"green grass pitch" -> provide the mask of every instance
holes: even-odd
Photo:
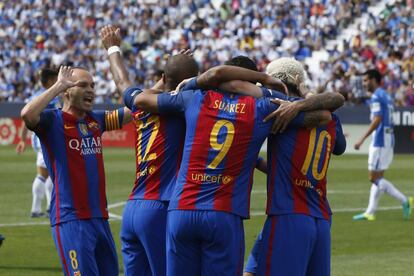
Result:
[[[355,222],[351,220],[352,216],[365,208],[367,204],[369,189],[367,178],[367,156],[348,155],[343,157],[333,157],[328,175],[328,183],[329,199],[334,210],[332,229],[332,275],[366,276],[393,275],[403,276],[414,275],[414,217],[407,221],[403,221],[399,203],[385,195],[380,202],[381,211],[377,212],[377,220],[373,222]],[[31,183],[35,173],[35,155],[30,148],[21,156],[16,155],[13,147],[0,147],[0,233],[7,238],[0,249],[0,275],[62,275],[47,219],[29,219],[31,203]],[[132,187],[135,167],[133,150],[125,149],[104,149],[107,184],[107,193],[110,206],[110,213],[121,216],[123,206],[117,203],[124,202]],[[246,244],[246,255],[252,247],[254,240],[264,221],[263,209],[265,205],[265,176],[259,172],[255,176],[251,205],[252,218],[245,222]],[[414,196],[414,155],[397,155],[391,168],[385,176],[405,193]],[[119,241],[120,219],[113,219],[110,223],[117,246],[121,268],[120,246]]]

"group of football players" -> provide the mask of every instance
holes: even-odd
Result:
[[[233,58],[224,65],[212,68],[199,76],[198,64],[187,50],[167,59],[162,78],[152,88],[142,89],[130,80],[122,59],[120,30],[113,26],[105,26],[100,33],[103,46],[107,49],[113,79],[118,89],[123,92],[125,107],[110,111],[93,111],[94,83],[92,75],[84,68],[62,66],[54,83],[24,107],[21,114],[26,126],[39,137],[45,163],[53,185],[50,207],[50,218],[53,237],[65,275],[118,275],[119,269],[114,240],[109,227],[101,137],[103,132],[118,129],[132,120],[136,128],[135,150],[136,156],[136,172],[134,184],[124,210],[120,235],[125,275],[242,275],[244,270],[246,275],[330,275],[330,241],[331,211],[327,200],[326,177],[331,154],[343,154],[346,144],[339,119],[331,112],[343,105],[344,97],[335,93],[325,93],[304,98],[303,85],[305,75],[301,63],[291,58],[282,58],[269,63],[266,73],[258,72],[256,65],[250,58],[241,56]],[[250,195],[255,167],[267,173],[267,219],[244,268],[244,237],[243,220],[249,218]],[[57,96],[63,100],[63,108],[47,108]],[[262,145],[267,138],[267,160],[258,156]]]

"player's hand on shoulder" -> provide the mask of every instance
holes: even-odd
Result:
[[[112,25],[108,25],[103,27],[102,27],[99,33],[100,37],[105,48],[106,49],[108,49],[112,46],[118,46],[118,48],[121,44],[122,38],[120,32],[120,28],[116,28],[116,27]]]
[[[17,154],[20,154],[24,152],[26,147],[26,144],[23,140],[21,141],[17,144],[16,149]]]
[[[274,134],[283,132],[291,121],[297,116],[299,112],[299,108],[297,106],[297,102],[292,102],[286,101],[279,99],[271,99],[270,101],[275,104],[279,105],[278,109],[268,115],[264,120],[264,121],[268,121],[272,119],[274,119],[275,120],[272,127],[271,132]]]
[[[189,78],[185,79],[178,84],[176,88],[172,94],[178,94],[183,87],[189,82],[195,78],[197,77],[191,77],[193,78]]]

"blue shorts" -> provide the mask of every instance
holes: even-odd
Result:
[[[262,232],[260,232],[258,236],[250,254],[247,261],[244,272],[248,272],[254,274],[256,274],[257,270],[258,257],[259,259],[262,243]]]
[[[104,275],[113,276],[119,274],[118,261],[114,241],[110,229],[108,221],[105,219],[97,218],[95,219],[75,220],[61,223],[52,227],[52,234],[62,265],[64,275]]]
[[[290,215],[269,216],[266,221],[261,235],[256,243],[250,255],[246,271],[257,274],[257,276],[266,275],[279,276],[277,275],[302,276],[326,276],[330,275],[330,222],[326,220],[305,215],[297,214],[288,214]],[[254,271],[255,263],[257,259],[257,271]]]
[[[123,215],[121,234],[122,253],[124,265],[124,273],[126,276],[131,275],[147,275],[164,276],[166,272],[166,227],[168,202],[152,200],[129,200],[126,204]]]
[[[167,276],[198,275],[242,275],[243,270],[244,248],[244,231],[242,218],[233,214],[219,211],[189,210],[172,210],[168,212],[167,227]]]

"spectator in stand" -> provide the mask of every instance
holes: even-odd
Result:
[[[29,97],[32,91],[38,88],[34,76],[36,71],[45,67],[58,66],[71,60],[74,66],[82,66],[90,69],[99,87],[97,102],[112,102],[117,90],[108,76],[109,66],[105,61],[105,53],[98,44],[96,30],[105,25],[115,22],[121,27],[124,42],[122,48],[131,78],[141,85],[152,85],[159,75],[159,70],[153,70],[155,64],[163,69],[163,54],[167,52],[175,54],[176,49],[189,48],[193,50],[195,58],[203,70],[241,54],[251,56],[262,69],[271,60],[284,56],[294,55],[297,59],[303,60],[315,51],[326,48],[326,40],[334,37],[350,24],[354,18],[366,12],[369,5],[378,2],[373,0],[355,1],[333,0],[272,0],[226,0],[220,1],[198,0],[161,0],[154,4],[142,4],[132,1],[98,0],[93,1],[75,0],[58,0],[50,2],[38,0],[17,0],[0,2],[0,68],[0,101],[16,102]],[[412,2],[399,0],[389,4],[379,16],[370,15],[358,28],[358,33],[342,52],[332,49],[329,54],[334,58],[333,62],[329,61],[325,69],[329,76],[340,62],[347,73],[353,63],[360,72],[375,65],[386,78],[390,71],[400,70],[402,81],[413,79],[414,33],[414,15]],[[393,51],[397,51],[403,55],[390,58]],[[344,84],[353,79],[345,76]],[[311,82],[315,89],[321,83]],[[335,60],[344,55],[343,60]],[[316,72],[310,72],[317,78]]]

